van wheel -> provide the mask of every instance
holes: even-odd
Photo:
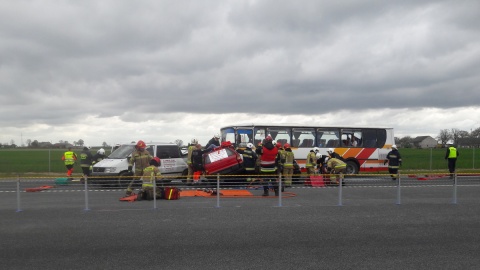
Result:
[[[358,174],[359,170],[357,163],[351,160],[347,160],[346,162],[347,166],[346,170],[346,174]]]

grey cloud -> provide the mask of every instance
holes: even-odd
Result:
[[[255,2],[221,1],[148,1],[131,2],[105,1],[58,2],[42,1],[30,3],[18,1],[0,3],[0,28],[2,35],[0,42],[0,95],[2,99],[0,122],[7,125],[38,123],[59,124],[82,120],[89,115],[104,117],[118,116],[125,121],[135,121],[145,115],[164,113],[236,113],[313,114],[347,109],[358,110],[369,108],[405,108],[478,106],[480,45],[478,23],[480,7],[477,1],[341,1],[271,1]],[[16,114],[15,119],[4,116]]]

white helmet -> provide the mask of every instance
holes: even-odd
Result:
[[[104,155],[105,154],[105,150],[102,148],[101,148],[96,152],[99,154]]]
[[[312,150],[317,153],[321,150],[317,147],[314,147]]]
[[[191,140],[191,144],[192,144],[196,145],[198,142],[199,141],[195,138],[192,138]]]
[[[86,146],[85,144],[84,148],[85,150],[85,148],[89,150],[92,148],[90,146]]]
[[[214,135],[214,139],[215,138],[219,139],[220,137],[220,135],[218,133]]]
[[[252,148],[255,146],[251,143],[247,143],[247,148]]]
[[[327,152],[333,153],[334,151],[334,149],[333,148],[329,148]]]
[[[392,145],[392,149],[397,149],[397,147],[394,143],[394,145]]]
[[[322,158],[322,154],[318,153],[316,155],[317,160],[318,159]]]

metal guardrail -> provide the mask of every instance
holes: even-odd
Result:
[[[451,204],[457,204],[457,186],[462,185],[480,185],[480,174],[470,174],[466,173],[449,175],[444,173],[431,173],[429,174],[399,174],[395,175],[385,174],[369,174],[347,175],[338,179],[340,183],[336,184],[329,180],[335,175],[323,175],[321,183],[313,184],[306,175],[293,175],[294,182],[290,190],[310,188],[338,188],[338,206],[343,206],[343,188],[370,187],[388,187],[396,189],[396,204],[400,206],[402,197],[402,188],[416,186],[444,186],[452,188]],[[84,192],[84,211],[90,211],[89,194],[93,192],[123,191],[133,179],[136,183],[136,187],[140,188],[140,178],[136,179],[132,177],[121,179],[116,178],[90,179],[86,181],[82,179],[70,180],[65,178],[39,177],[24,177],[17,176],[17,178],[0,178],[0,193],[16,193],[16,212],[22,212],[22,197],[28,192]],[[156,186],[175,186],[183,190],[216,190],[216,207],[220,207],[222,197],[220,191],[230,189],[260,189],[269,184],[261,181],[267,176],[263,175],[215,175],[193,180],[189,185],[186,176],[166,176],[156,182]],[[283,179],[282,175],[268,177],[275,180],[280,191],[284,187],[284,181],[277,181]],[[281,207],[283,203],[282,200],[286,197],[286,193],[281,192],[275,197],[278,201],[276,206]],[[153,199],[153,209],[157,209],[156,199]]]

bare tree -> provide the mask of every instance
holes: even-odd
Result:
[[[437,140],[439,140],[444,147],[452,137],[448,129],[442,129],[444,130],[440,130],[440,132],[438,136],[437,135]]]
[[[397,142],[397,139],[395,139],[395,142],[401,146],[401,147],[406,148],[411,148],[413,144],[413,138],[409,136],[405,136],[406,137],[399,138]]]
[[[179,139],[176,139],[175,142],[178,146],[182,146],[183,144],[183,140]]]

